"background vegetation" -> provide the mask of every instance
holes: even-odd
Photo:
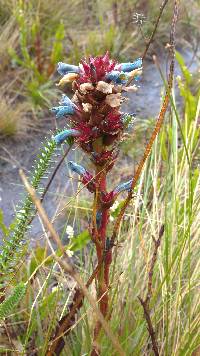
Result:
[[[134,1],[94,0],[90,1],[78,0],[69,1],[61,0],[27,0],[0,0],[0,40],[1,44],[0,53],[0,83],[1,87],[0,102],[0,135],[22,135],[40,119],[46,114],[44,108],[49,107],[52,99],[57,94],[53,83],[55,79],[55,70],[57,61],[66,61],[70,63],[78,63],[82,56],[90,54],[97,55],[109,50],[110,54],[117,59],[122,60],[140,55],[152,30],[159,11],[159,4],[154,1]],[[179,46],[183,47],[187,43],[194,52],[199,39],[199,29],[198,25],[199,13],[199,2],[193,0],[189,2],[182,0],[181,5],[177,37]],[[170,19],[172,15],[173,2],[169,1],[167,8],[163,15],[162,20],[149,55],[156,49],[161,48],[167,43],[170,24]]]

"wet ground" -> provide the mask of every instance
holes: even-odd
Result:
[[[19,177],[19,168],[23,168],[28,175],[31,170],[32,166],[42,142],[49,131],[55,127],[55,123],[52,118],[47,121],[43,121],[40,132],[30,134],[28,137],[20,141],[8,140],[1,141],[0,148],[0,207],[4,213],[4,220],[7,226],[12,221],[17,203],[23,198],[24,190]],[[124,111],[132,113],[133,112],[139,117],[144,119],[151,117],[156,117],[159,112],[161,102],[160,98],[163,87],[163,83],[159,73],[155,66],[151,61],[144,64],[144,69],[142,78],[138,92],[128,95],[129,100],[124,106]],[[55,179],[48,194],[49,195],[45,202],[45,207],[50,217],[54,214],[56,200],[62,190],[68,197],[73,189],[71,181],[66,179],[66,165],[63,165]],[[194,60],[191,62],[193,55],[188,51],[182,53],[185,59],[186,64],[190,65],[191,72],[196,69],[197,65]],[[41,225],[36,218],[31,232],[31,236],[38,236],[41,232]],[[166,74],[166,69],[167,61],[159,58],[163,73]],[[75,153],[73,151],[69,154],[68,159],[73,159]],[[179,70],[177,66],[175,74],[179,74]],[[180,98],[178,98],[178,102],[181,103]]]

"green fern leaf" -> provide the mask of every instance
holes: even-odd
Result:
[[[14,272],[19,260],[22,258],[24,249],[25,239],[25,234],[28,229],[30,220],[31,220],[35,213],[35,208],[30,197],[27,196],[21,206],[18,210],[16,216],[16,223],[12,235],[5,239],[0,256],[0,288],[5,288],[8,284],[11,278],[12,273]],[[55,156],[57,146],[55,140],[51,138],[46,140],[46,141],[41,149],[33,169],[33,173],[31,181],[31,184],[36,191],[41,194],[43,190],[41,187],[41,183],[42,179],[48,175],[48,172],[52,165],[52,163],[55,163],[56,159],[52,161],[52,157]],[[62,130],[59,130],[55,133],[57,134]]]
[[[9,316],[13,312],[15,308],[22,299],[26,292],[26,285],[22,282],[18,284],[13,291],[13,292],[5,301],[0,304],[0,320],[1,320]]]

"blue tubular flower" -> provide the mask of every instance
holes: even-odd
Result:
[[[128,181],[120,184],[114,189],[114,195],[124,191],[130,191],[132,183],[132,179]]]
[[[142,58],[138,58],[136,61],[127,63],[122,63],[116,66],[116,69],[120,70],[124,72],[130,72],[134,70],[142,67]]]
[[[72,161],[69,161],[68,165],[71,171],[76,173],[82,176],[86,174],[87,174],[87,172],[85,168],[83,166],[79,165]]]
[[[71,171],[76,173],[81,176],[81,181],[87,188],[90,192],[94,193],[96,190],[96,186],[94,182],[93,181],[93,175],[88,172],[83,166],[79,165],[72,161],[71,160],[68,164],[69,167]]]
[[[56,118],[58,118],[62,117],[66,115],[71,115],[75,114],[75,107],[71,105],[66,105],[68,106],[60,106],[54,107],[50,109],[52,112],[56,113]]]
[[[128,80],[128,75],[125,73],[118,71],[114,71],[116,70],[112,71],[106,74],[106,80],[108,80],[112,81],[117,84],[126,84],[126,83]]]
[[[62,75],[66,75],[68,73],[78,73],[80,72],[80,68],[77,66],[68,64],[61,62],[59,62],[58,65],[57,69],[58,73]]]
[[[75,114],[76,106],[71,100],[72,99],[68,98],[65,94],[63,94],[60,103],[59,101],[60,106],[56,107],[54,107],[50,109],[51,111],[56,113],[56,118],[58,118],[62,117],[66,115],[71,115]]]
[[[78,130],[72,129],[68,129],[66,130],[65,130],[61,132],[54,137],[54,139],[56,143],[56,144],[60,144],[64,142],[68,137],[77,137],[81,134],[80,133]]]

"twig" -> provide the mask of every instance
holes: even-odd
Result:
[[[13,347],[13,350],[12,351],[16,354],[14,355],[19,356],[18,350],[16,350],[15,344],[13,342],[12,336],[11,336],[8,328],[6,322],[4,322],[3,325],[5,329],[7,336],[11,346]]]
[[[149,42],[147,38],[146,38],[143,30],[142,25],[140,22],[138,25],[140,33],[144,42],[145,44],[146,42],[146,46]]]
[[[45,188],[45,189],[41,196],[41,202],[43,202],[45,196],[48,191],[51,184],[55,177],[55,176],[57,173],[60,167],[68,154],[71,149],[72,146],[70,145],[66,151],[64,153],[62,157],[58,163],[57,164],[53,172],[52,173],[52,174],[46,187]]]
[[[145,318],[148,326],[148,330],[152,343],[152,348],[156,356],[159,356],[158,345],[156,337],[156,335],[152,322],[150,314],[150,302],[152,295],[152,285],[154,269],[157,258],[158,250],[159,247],[161,242],[161,239],[164,233],[164,225],[162,225],[160,229],[158,239],[155,239],[155,237],[153,237],[154,247],[153,255],[151,260],[150,267],[148,275],[148,285],[146,297],[147,298],[143,299],[139,296],[138,298],[143,308]]]
[[[51,224],[45,211],[41,204],[39,197],[37,197],[35,189],[30,185],[23,171],[20,168],[19,173],[25,187],[37,209],[39,215],[46,229],[50,232],[51,236],[57,245],[60,250],[63,254],[66,254],[65,249],[61,241],[59,236],[55,230],[52,224]]]
[[[146,42],[146,46],[144,51],[142,55],[142,59],[143,61],[146,56],[148,51],[151,44],[152,43],[157,30],[159,23],[160,20],[165,7],[167,4],[168,0],[163,0],[162,5],[161,3],[159,14],[156,21],[155,25],[150,37],[149,41]],[[126,85],[127,87],[132,82],[133,78],[130,78]],[[144,36],[141,25],[139,27],[140,31],[142,34],[142,36]]]
[[[65,271],[70,274],[71,277],[76,281],[85,297],[87,298],[96,316],[100,323],[101,323],[102,327],[112,343],[115,350],[116,350],[117,354],[121,356],[126,356],[121,346],[101,313],[98,308],[95,300],[89,292],[87,288],[81,278],[72,264],[58,235],[52,224],[49,220],[47,215],[44,209],[41,204],[40,200],[37,196],[35,190],[31,186],[22,170],[20,170],[20,175],[25,186],[31,198],[37,209],[39,215],[44,224],[45,228],[49,231],[53,239],[63,254],[65,255],[66,261],[64,261],[60,258],[54,254],[54,258]]]
[[[146,45],[146,47],[142,56],[142,60],[143,59],[145,58],[151,44],[152,43],[157,30],[159,23],[161,17],[165,7],[167,4],[168,0],[163,0],[162,5],[161,3],[159,14],[156,21],[154,28],[152,32],[149,40]]]
[[[63,317],[59,322],[57,327],[51,339],[52,344],[51,342],[50,352],[52,352],[46,355],[51,355],[53,352],[55,355],[59,355],[63,348],[65,344],[64,337],[63,339],[63,334],[67,335],[70,331],[70,329],[75,322],[75,314],[79,311],[82,306],[83,298],[84,300],[84,295],[81,291],[80,289],[76,289],[76,291],[74,295],[72,303],[69,306],[69,312],[65,315]],[[103,257],[98,263],[96,267],[89,278],[86,284],[87,289],[88,288],[95,278],[100,270],[101,267],[103,262],[106,258],[107,254],[107,250]],[[98,172],[91,180],[90,182],[94,180],[96,178],[105,170],[106,170],[107,164],[103,169]],[[80,189],[77,194],[82,190]],[[114,162],[116,158],[112,161]],[[85,184],[84,187],[86,186]]]

